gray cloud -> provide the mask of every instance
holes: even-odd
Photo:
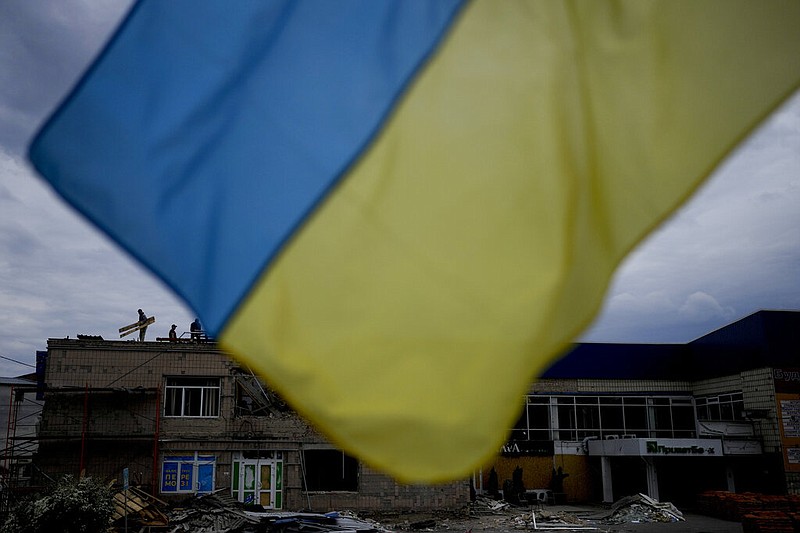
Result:
[[[128,9],[130,1],[102,0],[85,0],[42,1],[11,0],[0,3],[0,93],[0,145],[8,147],[20,154],[47,112],[61,100],[99,50],[121,17]]]
[[[36,350],[45,349],[47,337],[74,336],[81,333],[117,338],[117,328],[135,320],[138,306],[158,317],[151,336],[165,335],[173,321],[185,329],[193,318],[184,305],[157,280],[61,201],[32,171],[24,158],[24,150],[40,124],[64,96],[99,50],[131,3],[114,0],[60,0],[56,2],[11,0],[0,4],[0,355],[32,364]],[[0,359],[0,375],[15,375],[27,372],[29,368]]]

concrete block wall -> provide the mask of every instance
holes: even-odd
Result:
[[[609,393],[621,394],[630,393],[630,391],[665,392],[690,392],[689,382],[685,382],[670,380],[613,380],[579,379],[577,381],[578,388],[575,392],[586,392]]]
[[[469,502],[469,481],[465,480],[439,485],[408,485],[397,483],[390,477],[360,464],[358,492],[324,492],[296,493],[292,499],[291,504],[301,504],[301,509],[309,505],[312,511],[338,510],[373,511],[387,510],[408,511],[458,510],[466,507]],[[302,502],[297,502],[296,498],[301,498]]]
[[[693,387],[693,394],[696,396],[710,396],[743,391],[743,380],[741,374],[733,374],[735,375],[724,376],[701,380],[694,382]]]
[[[272,443],[295,443],[299,442],[322,443],[327,442],[321,434],[302,418],[294,412],[287,412],[277,416],[244,416],[234,417],[227,420],[227,434],[239,439],[247,440],[268,441]]]
[[[161,388],[164,375],[177,376],[229,376],[236,364],[213,344],[187,344],[176,345],[158,342],[119,342],[65,339],[48,339],[48,358],[45,380],[48,387],[131,388]]]
[[[691,386],[689,382],[666,380],[620,380],[598,379],[540,379],[532,383],[530,390],[530,394],[559,394],[582,393],[609,393],[622,394],[634,391],[661,392],[691,392]]]

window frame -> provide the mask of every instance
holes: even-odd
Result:
[[[217,457],[215,455],[203,454],[199,452],[190,452],[180,455],[163,455],[161,462],[160,494],[208,494],[214,492],[215,488],[216,466]],[[201,487],[204,479],[210,479],[210,487]],[[210,465],[210,473],[203,474]],[[189,486],[188,489],[184,483],[184,478]],[[167,477],[175,475],[173,480]],[[167,487],[174,486],[174,490]]]
[[[304,471],[303,482],[303,492],[358,492],[360,484],[360,464],[357,459],[339,450],[331,448],[306,448],[301,451]],[[339,466],[332,462],[340,459],[341,477],[335,477],[332,473]],[[321,457],[316,457],[309,461],[309,455],[330,455],[328,459]],[[324,470],[316,472],[311,469],[324,468]]]
[[[528,394],[525,402],[526,407],[509,434],[510,440],[535,440],[534,436],[551,436],[553,440],[578,441],[591,437],[600,438],[628,437],[645,438],[697,438],[694,397],[687,395],[663,394],[564,394],[536,395]],[[548,428],[540,427],[542,421],[531,416],[531,406],[548,409]]]
[[[166,376],[164,383],[164,396],[163,417],[168,418],[219,418],[221,407],[221,399],[222,379],[218,377],[202,376]],[[195,410],[194,401],[198,404]],[[196,410],[197,414],[192,414]]]

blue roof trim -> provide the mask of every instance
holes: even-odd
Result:
[[[797,354],[800,349],[800,311],[759,311],[686,344],[640,344],[580,343],[542,374],[541,378],[560,379],[662,379],[690,381],[712,377],[732,374],[756,368],[781,366],[790,367],[800,366]]]

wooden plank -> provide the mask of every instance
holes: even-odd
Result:
[[[121,338],[137,331],[154,323],[155,323],[155,318],[153,315],[143,322],[137,323],[134,328],[120,334],[120,338]]]

